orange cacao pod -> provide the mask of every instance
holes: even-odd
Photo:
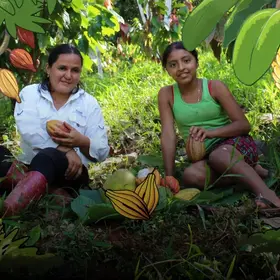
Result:
[[[12,64],[14,67],[29,70],[35,72],[36,72],[36,70],[33,64],[33,61],[31,56],[28,52],[23,49],[15,49],[10,52],[10,60]]]
[[[204,142],[198,141],[196,141],[193,137],[189,136],[186,142],[186,151],[188,158],[191,162],[196,162],[203,159],[206,153],[205,146]]]
[[[58,128],[65,132],[69,132],[68,128],[65,127],[62,121],[56,120],[49,120],[51,121],[47,121],[46,125],[46,129],[48,133],[50,136],[54,136],[56,131],[57,131],[57,128],[60,127]]]
[[[161,178],[160,184],[161,186],[170,188],[170,190],[174,193],[178,193],[180,190],[180,186],[178,180],[172,176],[166,176],[163,178]]]
[[[21,103],[21,100],[19,96],[19,90],[17,81],[14,75],[10,70],[4,69],[0,69],[0,91],[6,96],[14,99],[19,103]]]
[[[24,29],[20,27],[17,27],[17,34],[20,41],[21,42],[26,44],[32,48],[33,50],[35,47],[35,42],[34,33],[28,30]]]

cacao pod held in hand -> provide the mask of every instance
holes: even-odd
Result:
[[[68,128],[65,127],[62,121],[56,120],[51,120],[47,122],[46,127],[47,131],[50,136],[55,136],[55,132],[57,129],[57,125],[62,131],[67,132],[69,132]]]
[[[193,138],[194,137],[189,136],[186,142],[186,151],[188,158],[191,162],[196,162],[203,159],[206,153],[205,145],[204,142],[198,141]]]

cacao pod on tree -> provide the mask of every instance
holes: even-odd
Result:
[[[19,103],[21,103],[21,100],[19,96],[19,89],[17,81],[14,75],[10,70],[6,69],[0,69],[0,91],[6,96],[10,98],[14,99]]]
[[[23,69],[31,71],[36,72],[31,55],[25,50],[23,49],[12,49],[14,50],[10,51],[10,56],[9,56],[11,63],[14,67]]]
[[[20,41],[21,42],[28,45],[29,46],[33,49],[35,48],[35,40],[34,33],[31,31],[24,29],[20,27],[17,27],[17,34]]]

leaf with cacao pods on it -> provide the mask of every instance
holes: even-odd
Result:
[[[21,100],[19,96],[19,89],[18,84],[15,77],[11,71],[7,69],[0,69],[0,92],[1,92],[6,96],[10,98],[14,99],[19,103],[21,103]]]
[[[28,52],[23,49],[15,49],[11,51],[10,50],[10,55],[9,57],[11,62],[14,67],[23,69],[35,72],[37,71],[34,66],[34,64],[31,56]]]
[[[26,44],[32,48],[33,50],[35,47],[35,40],[34,33],[31,31],[24,29],[20,27],[17,27],[17,34],[20,41],[21,42]]]
[[[232,62],[234,71],[237,78],[243,83],[250,86],[256,82],[266,73],[275,57],[280,43],[279,33],[280,29],[280,10],[271,8],[261,10],[255,13],[248,18],[242,26],[235,43]]]
[[[228,10],[236,4],[238,0],[205,0],[195,8],[189,15],[185,21],[182,31],[182,40],[185,47],[187,49],[190,51],[194,50],[199,44],[209,36],[217,24]]]

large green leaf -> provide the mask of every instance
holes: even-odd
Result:
[[[108,220],[112,219],[123,220],[124,218],[124,216],[122,216],[117,212],[116,211],[111,204],[103,203],[101,204],[96,204],[91,206],[88,211],[88,218],[87,223],[96,222],[97,222],[104,219]]]
[[[259,10],[265,5],[270,3],[274,0],[241,0],[236,6],[236,7],[230,16],[225,26],[223,46],[227,48],[229,44],[236,39],[238,33],[242,25],[248,16]]]
[[[277,9],[265,9],[255,13],[248,18],[242,26],[235,43],[232,62],[234,71],[237,78],[243,83],[247,85],[252,85],[266,73],[276,55],[280,41],[279,35],[280,29],[280,11]]]
[[[182,40],[186,48],[190,51],[194,50],[202,41],[204,41],[213,30],[216,25],[221,19],[226,12],[238,2],[238,0],[205,0],[197,6],[187,18],[184,24],[182,31]]]
[[[36,23],[50,23],[50,21],[35,15],[39,13],[43,8],[42,2],[38,1],[35,3],[32,1],[20,1],[22,2],[15,5],[14,1],[10,0],[1,0],[0,5],[0,26],[4,20],[5,21],[6,27],[10,35],[14,38],[17,36],[16,31],[16,26],[18,26],[31,31],[39,33],[43,33],[45,32],[43,28]]]

